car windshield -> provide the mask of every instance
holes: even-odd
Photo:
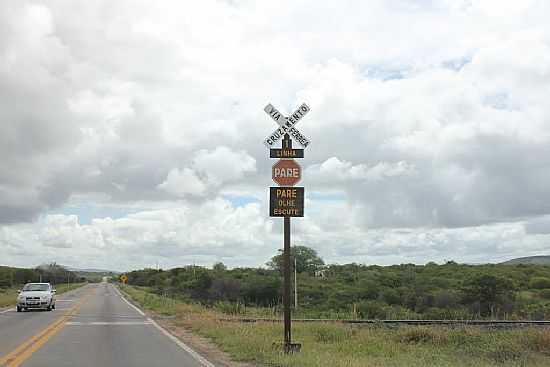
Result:
[[[47,284],[26,284],[23,289],[23,291],[48,291],[49,289],[49,285]]]

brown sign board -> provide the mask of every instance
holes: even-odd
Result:
[[[284,149],[270,149],[270,158],[289,159],[300,158],[304,158],[304,149],[303,149],[282,148]]]
[[[293,186],[300,181],[301,177],[301,168],[299,164],[293,160],[289,159],[281,159],[275,163],[272,167],[272,178],[274,182],[281,186]]]
[[[304,187],[270,187],[270,217],[304,217]]]

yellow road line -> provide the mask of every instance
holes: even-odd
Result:
[[[79,311],[80,308],[88,298],[92,295],[92,291],[96,290],[95,288],[91,290],[74,306],[61,317],[50,324],[42,331],[26,340],[10,353],[0,358],[0,365],[7,367],[16,367],[18,366],[27,359],[36,351],[42,347],[47,341],[64,327],[66,322]]]

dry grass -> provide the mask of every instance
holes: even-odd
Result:
[[[236,360],[249,362],[261,366],[300,367],[317,367],[321,366],[342,367],[378,366],[383,367],[464,366],[479,367],[510,366],[550,367],[550,330],[538,329],[491,330],[468,327],[460,328],[431,327],[425,326],[417,327],[411,326],[392,329],[379,326],[361,327],[324,323],[294,323],[293,328],[293,339],[303,343],[302,351],[294,355],[284,355],[277,346],[282,340],[282,325],[265,322],[248,324],[219,320],[228,316],[196,305],[177,303],[163,311],[175,316],[174,323],[212,341]],[[145,290],[125,286],[125,290],[136,301],[148,301],[142,306],[158,311],[164,301],[156,299],[154,295],[144,296]]]
[[[534,333],[532,340],[532,347],[534,351],[550,355],[550,330],[546,329],[539,332]]]

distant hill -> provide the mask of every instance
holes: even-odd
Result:
[[[118,273],[120,272],[110,270],[100,269],[92,269],[94,268],[86,269],[81,269],[77,268],[67,267],[67,269],[74,272],[85,273]]]
[[[507,265],[530,264],[541,265],[550,265],[550,256],[531,256],[527,257],[524,257],[512,259],[502,263],[500,264]]]

